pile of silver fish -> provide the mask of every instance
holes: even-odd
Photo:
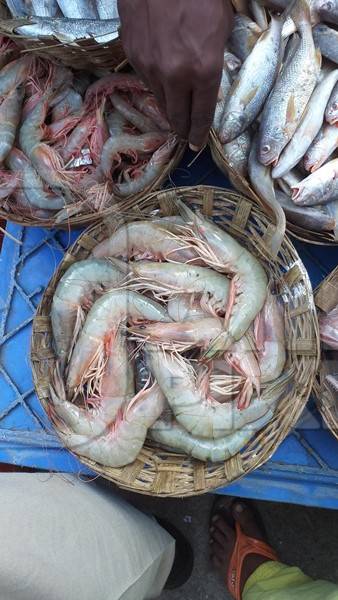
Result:
[[[214,122],[214,128],[221,142],[226,160],[243,178],[249,179],[255,192],[277,211],[284,210],[288,220],[301,228],[319,232],[332,231],[338,241],[338,65],[338,2],[319,0],[296,0],[291,3],[284,0],[269,0],[268,5],[276,8],[268,22],[265,1],[251,0],[247,6],[247,14],[236,13],[235,26],[224,57],[224,68]]]
[[[120,22],[117,7],[117,0],[6,0],[8,8],[13,18],[27,18],[28,22],[17,26],[14,33],[34,39],[53,36],[65,43],[71,43],[80,39],[93,38],[99,43],[107,43],[117,38]]]
[[[250,252],[222,229],[177,199],[179,216],[131,222],[117,227],[113,233],[94,248],[90,257],[73,264],[60,279],[54,294],[51,311],[54,348],[57,360],[50,391],[50,410],[64,444],[80,455],[107,466],[120,467],[133,462],[143,447],[147,436],[164,446],[205,461],[224,461],[239,452],[257,432],[273,418],[279,401],[285,394],[293,379],[291,372],[286,369],[284,307],[272,293],[264,268]]]
[[[114,73],[98,79],[83,71],[74,71],[56,63],[27,54],[20,57],[12,42],[3,38],[0,42],[0,173],[0,194],[1,206],[9,214],[18,214],[36,219],[54,219],[57,224],[78,213],[89,213],[103,210],[119,199],[132,196],[149,187],[162,173],[168,164],[177,144],[177,139],[169,132],[169,124],[143,82],[131,73]]]

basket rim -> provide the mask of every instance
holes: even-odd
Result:
[[[309,371],[305,383],[298,387],[295,403],[286,411],[281,409],[275,415],[267,441],[263,446],[266,452],[262,458],[257,450],[251,455],[249,467],[243,463],[241,453],[223,463],[215,463],[222,473],[215,485],[212,474],[215,467],[178,454],[170,453],[173,460],[166,464],[158,458],[165,452],[152,449],[146,444],[140,455],[133,464],[121,469],[114,469],[103,467],[86,458],[77,456],[81,462],[121,487],[135,492],[162,497],[180,497],[197,495],[234,482],[263,464],[269,459],[297,421],[310,395],[319,360],[319,341],[317,317],[314,304],[311,285],[306,271],[291,241],[285,236],[283,248],[287,248],[299,271],[299,280],[304,289],[306,301],[306,310],[302,314],[313,336],[313,354],[301,356],[302,366],[308,365]],[[96,234],[109,233],[109,224],[101,222],[89,227],[69,249],[49,283],[37,311],[33,324],[31,351],[31,358],[33,377],[38,397],[44,408],[48,408],[48,391],[42,389],[38,368],[46,359],[36,355],[37,340],[41,334],[41,324],[49,319],[48,304],[51,300],[57,282],[71,261],[83,259]],[[250,210],[268,224],[270,220],[261,207],[252,200],[236,192],[213,186],[191,186],[152,192],[142,199],[134,214],[128,214],[128,219],[141,218],[145,205],[149,216],[155,204],[156,208],[168,207],[172,198],[177,194],[187,201],[192,194],[201,194],[204,213],[208,214],[215,209],[215,204],[210,204],[211,196],[213,202],[224,202],[224,196],[235,205],[240,201],[250,206]],[[166,489],[164,480],[170,471],[170,464],[176,464],[176,471],[187,463],[193,471],[187,490]],[[284,430],[276,425],[281,413],[287,422]],[[142,476],[147,481],[151,476],[152,480],[150,488],[140,483]],[[269,424],[257,436],[258,441],[268,430]],[[248,238],[248,234],[244,230],[243,235]],[[297,315],[291,318],[301,319]]]
[[[227,176],[231,175],[236,180],[240,180],[247,194],[254,199],[259,201],[264,204],[263,200],[259,198],[257,194],[252,188],[249,182],[249,180],[236,173],[227,161],[222,150],[222,145],[214,129],[211,129],[209,138],[209,142],[212,155],[215,162],[221,171]],[[338,246],[338,240],[332,239],[330,232],[318,232],[308,229],[302,228],[290,222],[286,216],[286,229],[287,233],[296,239],[303,242],[309,243],[313,245],[326,246]]]

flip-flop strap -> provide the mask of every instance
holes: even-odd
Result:
[[[238,522],[236,522],[236,540],[227,575],[227,586],[229,591],[236,600],[241,600],[241,576],[243,564],[246,557],[251,554],[259,555],[276,562],[278,559],[277,555],[273,549],[265,542],[246,536],[242,531]]]

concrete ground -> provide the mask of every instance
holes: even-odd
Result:
[[[279,504],[268,502],[254,502],[268,533],[270,543],[277,551],[283,562],[301,567],[309,575],[315,578],[325,578],[338,583],[338,512],[286,504]],[[185,534],[194,548],[195,558],[194,570],[191,579],[181,588],[175,591],[164,591],[159,600],[226,600],[230,599],[220,576],[212,568],[209,562],[209,539],[208,532],[209,516],[214,497],[210,495],[181,500],[175,499],[155,499],[127,493],[122,495],[137,507],[168,519]]]

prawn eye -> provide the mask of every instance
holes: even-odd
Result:
[[[262,151],[263,153],[267,153],[271,151],[271,147],[267,144],[262,147]]]

